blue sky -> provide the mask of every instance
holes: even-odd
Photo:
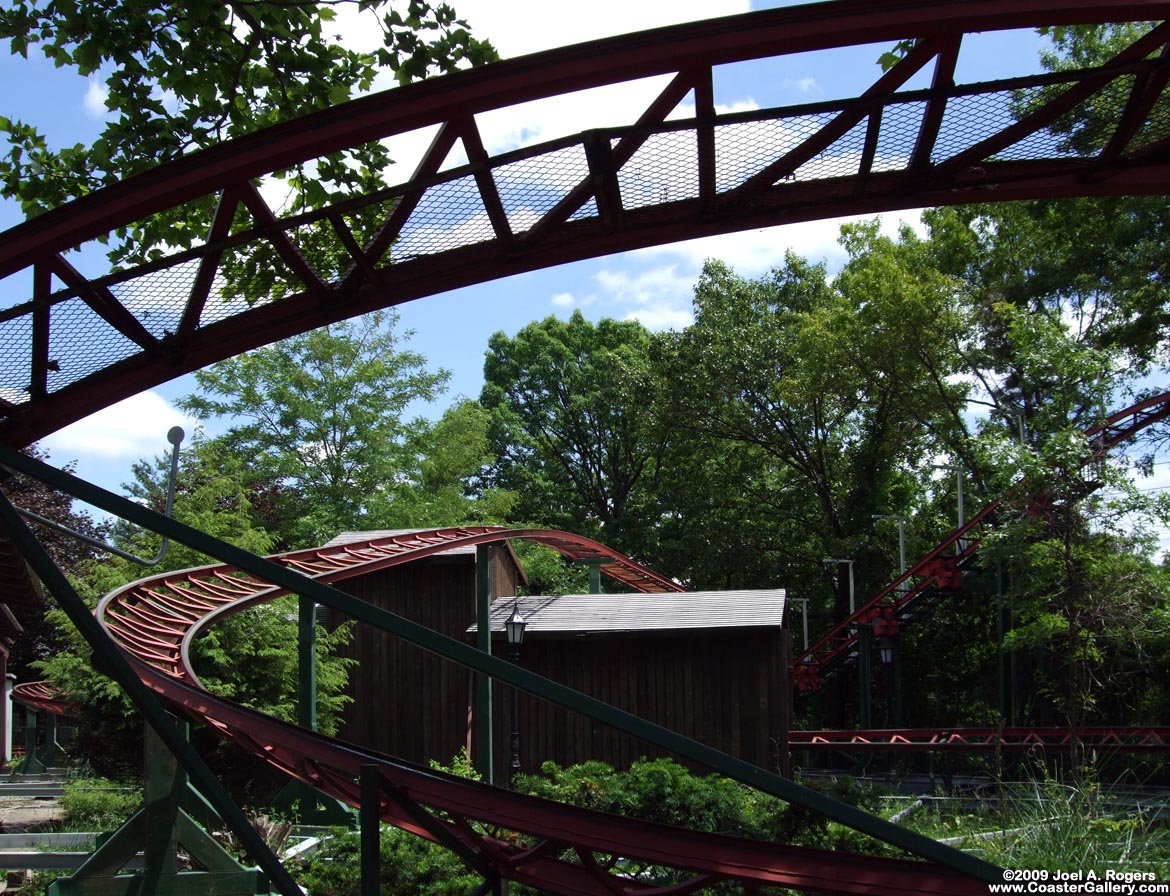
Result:
[[[451,370],[451,389],[445,401],[419,411],[436,417],[453,397],[479,395],[486,341],[497,329],[512,334],[530,321],[580,311],[590,318],[636,318],[652,329],[677,328],[689,323],[692,288],[705,258],[722,258],[743,275],[761,275],[789,250],[836,267],[844,257],[836,242],[839,220],[759,230],[638,251],[527,274],[412,302],[400,308],[402,328],[416,331],[410,347],[426,356],[431,366]],[[460,0],[454,4],[479,36],[489,38],[505,58],[627,31],[744,12],[759,5],[740,0],[638,0],[634,3],[596,0],[587,4],[557,4],[555,17],[547,4],[530,0]],[[193,390],[193,379],[185,377],[138,396],[43,440],[55,463],[76,462],[78,473],[116,491],[136,458],[164,453],[166,430],[175,423],[194,428],[173,406],[174,399]],[[875,61],[887,47],[875,45],[726,67],[716,75],[716,102],[721,111],[800,103],[855,95],[881,74]],[[34,52],[29,61],[0,56],[0,80],[25,88],[5,91],[0,113],[42,126],[53,144],[83,142],[97,133],[104,110],[101,83],[60,72]],[[661,79],[495,112],[478,119],[489,152],[543,141],[594,126],[627,124],[661,87]],[[1013,32],[970,36],[956,79],[985,80],[1033,71],[1040,39],[1032,33]],[[404,180],[430,137],[425,132],[400,139],[392,147]],[[16,284],[0,280],[0,303],[7,305],[28,297]],[[20,222],[16,207],[0,205],[0,228]],[[369,30],[343,21],[349,40],[359,43]],[[899,213],[885,222],[892,230],[902,220],[916,224],[914,213]]]

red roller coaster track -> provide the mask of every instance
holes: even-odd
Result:
[[[447,290],[583,258],[706,235],[849,214],[974,202],[1163,193],[1170,180],[1170,141],[1163,94],[1170,75],[1170,2],[1075,0],[842,0],[770,10],[626,36],[524,57],[378,94],[175,160],[28,221],[0,236],[0,279],[23,271],[22,302],[0,312],[0,439],[20,446],[129,395],[226,357],[320,325]],[[906,41],[914,48],[855,98],[733,114],[719,114],[713,86],[722,65],[841,47]],[[1073,72],[1043,72],[996,82],[955,83],[970,32],[1126,21],[1161,22],[1109,61]],[[439,130],[413,177],[403,183],[307,213],[280,216],[259,190],[266,176],[337,151],[426,127]],[[668,84],[636,120],[496,156],[485,149],[477,116],[522,102],[661,75]],[[86,277],[67,256],[73,249],[110,239],[139,221],[181,206],[205,215],[207,239],[191,247],[102,277]],[[1089,149],[1050,127],[1101,101],[1117,108],[1114,130]],[[277,300],[230,273],[240,256],[268,261],[287,288]],[[307,247],[328,238],[337,244],[330,261],[315,260]],[[448,156],[462,147],[469,163],[444,169]],[[377,223],[364,245],[357,235],[371,219]],[[1022,97],[1033,105],[1026,116],[1012,114]],[[910,90],[926,74],[931,86]]]
[[[1002,498],[987,504],[962,527],[954,531],[903,574],[894,580],[826,634],[793,659],[794,681],[799,693],[815,692],[842,667],[855,660],[863,627],[871,627],[876,636],[893,635],[941,598],[960,589],[963,572],[973,558],[981,542],[976,536],[1002,506]],[[1084,431],[1096,455],[1106,452],[1151,426],[1170,417],[1170,391],[1145,399],[1111,415],[1103,422]]]

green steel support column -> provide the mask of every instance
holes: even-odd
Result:
[[[46,767],[39,755],[39,748],[37,734],[37,712],[31,707],[26,707],[25,718],[25,757],[13,771],[13,775],[37,775],[46,772]]]
[[[902,680],[902,651],[900,645],[894,650],[893,661],[893,727],[899,729],[904,727],[904,714]]]
[[[298,725],[317,732],[317,678],[316,655],[316,605],[312,599],[300,596],[298,605]]]
[[[589,594],[601,594],[601,564],[599,560],[588,564],[589,568]]]
[[[997,622],[997,668],[999,699],[999,711],[1001,724],[1006,725],[1010,724],[1011,713],[1008,682],[1008,659],[1005,642],[1009,622],[1006,597],[1004,589],[1004,573],[1003,562],[999,559],[996,566]]]
[[[188,795],[187,774],[154,729],[144,724],[145,740],[144,798],[142,808],[101,844],[72,875],[54,880],[47,889],[48,896],[191,896],[214,893],[218,896],[249,896],[267,889],[267,882],[257,870],[244,868],[186,813],[182,805]],[[145,858],[142,875],[123,875],[118,873],[141,850]],[[189,858],[193,870],[179,870],[179,851]],[[176,726],[185,733],[186,722]]]
[[[0,444],[0,464],[27,474],[100,509],[161,534],[297,594],[306,595],[364,623],[390,631],[409,642],[469,668],[646,741],[763,792],[795,804],[859,832],[985,882],[1002,882],[1002,868],[820,793],[764,769],[510,663],[405,618],[362,601],[338,589],[222,541]],[[157,700],[135,676],[128,663],[20,519],[8,501],[0,493],[0,527],[6,527],[17,546],[93,647],[97,661],[104,663],[171,746],[195,781],[257,858],[270,857],[281,876],[276,879],[286,896],[301,896],[297,888],[199,757],[185,743],[172,745],[169,740],[174,731]]]
[[[479,673],[476,679],[476,714],[475,765],[484,782],[494,783],[493,718],[493,681],[490,675]],[[476,555],[476,593],[477,645],[478,650],[488,655],[492,654],[490,617],[491,605],[491,568],[492,550],[490,545],[478,545]]]
[[[361,877],[360,890],[361,896],[379,896],[381,884],[380,875],[380,828],[381,776],[377,765],[363,764],[360,770],[360,826],[360,861]]]
[[[872,697],[871,628],[867,625],[861,625],[859,633],[858,645],[859,655],[858,659],[860,684],[860,700],[859,704],[860,726],[863,730],[872,730]]]

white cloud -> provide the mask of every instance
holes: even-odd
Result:
[[[811,95],[815,96],[823,93],[822,89],[814,77],[807,76],[800,78],[785,78],[782,82],[782,87],[787,90],[794,91],[802,95],[808,96]]]
[[[745,276],[758,275],[782,263],[786,250],[815,262],[825,261],[831,273],[839,269],[846,259],[845,251],[838,243],[841,225],[845,222],[867,220],[875,216],[866,215],[820,220],[703,238],[640,250],[632,255],[653,258],[678,259],[677,263],[685,271],[697,272],[705,260],[711,258],[722,260],[737,272]],[[878,215],[883,233],[894,236],[903,223],[924,233],[919,211],[903,211]]]
[[[568,308],[572,307],[577,303],[572,293],[564,292],[556,295],[551,298],[550,303],[555,306],[561,308]]]
[[[107,114],[106,102],[110,93],[106,85],[95,77],[91,76],[88,80],[88,84],[83,104],[86,114],[94,118],[101,118]]]
[[[685,327],[692,321],[691,302],[696,273],[680,270],[677,264],[667,264],[640,270],[629,268],[604,268],[593,277],[598,289],[598,302],[606,307],[608,315],[640,320],[647,327],[654,330]]]
[[[625,319],[638,321],[648,329],[653,331],[670,330],[683,330],[693,322],[693,315],[690,310],[666,304],[652,305],[628,312]]]
[[[171,426],[182,426],[190,437],[197,424],[154,391],[147,391],[112,405],[46,437],[42,442],[54,456],[67,457],[87,456],[129,461],[161,454],[169,450],[166,435]]]
[[[609,36],[616,33],[626,33],[750,11],[750,0],[639,0],[635,4],[624,0],[594,0],[588,3],[550,5],[542,0],[460,0],[457,8],[460,16],[466,19],[477,37],[490,39],[503,58],[507,58]]]

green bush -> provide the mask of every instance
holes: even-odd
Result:
[[[400,896],[470,896],[482,886],[484,879],[469,869],[450,851],[400,829],[384,826],[380,838],[380,892]],[[297,881],[312,896],[359,896],[361,867],[360,836],[354,832],[339,830],[320,849],[292,870]]]
[[[61,804],[66,816],[66,824],[74,830],[103,831],[115,829],[128,819],[142,804],[142,791],[139,785],[121,783],[104,778],[97,777],[71,780],[65,784]]]

